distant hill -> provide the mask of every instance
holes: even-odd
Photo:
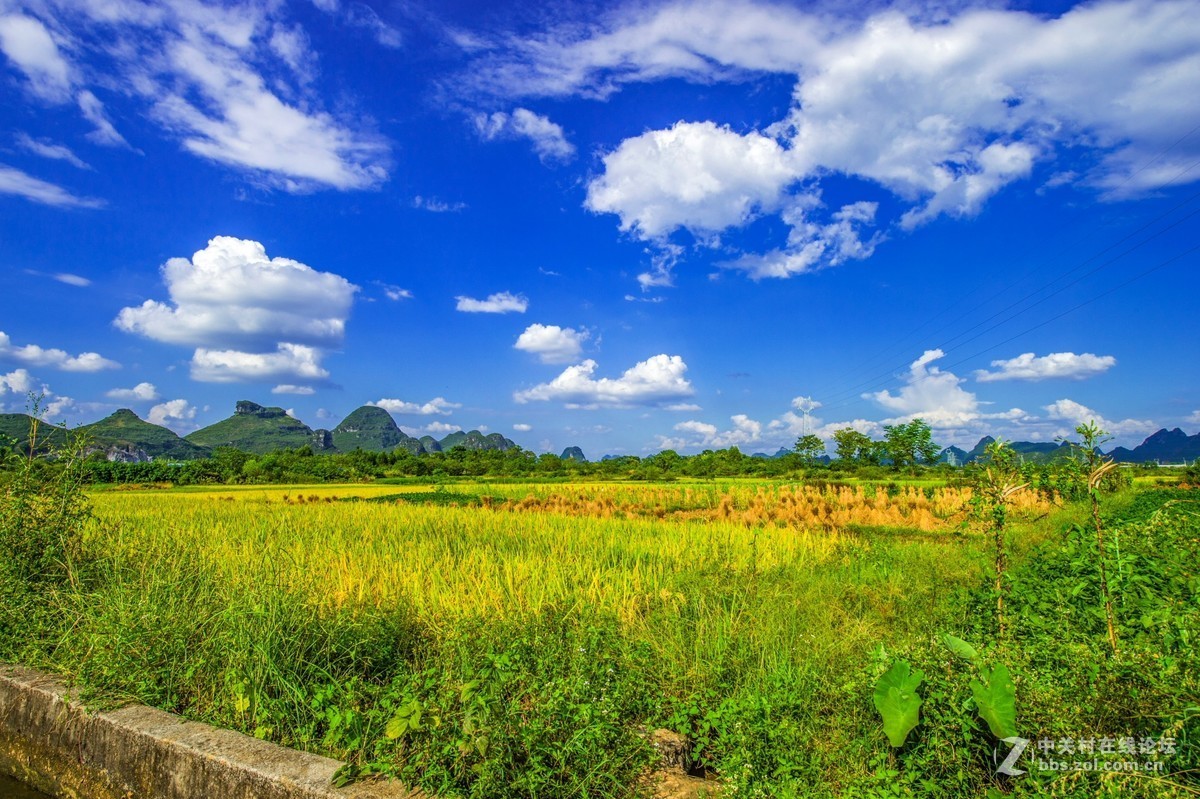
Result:
[[[109,460],[143,461],[162,457],[181,460],[205,457],[210,452],[207,448],[182,438],[167,428],[144,421],[129,409],[120,409],[105,419],[80,427],[79,431],[87,434],[93,438],[98,446],[106,449]]]
[[[428,434],[419,438],[419,442],[426,452],[440,452],[442,449],[440,442]]]
[[[515,443],[498,433],[484,434],[477,430],[466,432],[460,430],[449,434],[442,439],[439,443],[441,450],[445,451],[457,446],[461,446],[471,450],[507,450],[517,447]]]
[[[308,446],[318,451],[326,451],[329,440],[328,431],[315,431],[302,422],[287,415],[284,409],[276,407],[266,407],[244,400],[237,402],[234,416],[187,435],[186,440],[194,444],[210,448],[226,446],[257,454],[264,454],[283,449],[290,449]]]
[[[968,463],[969,459],[969,453],[956,446],[951,446],[944,449],[938,456],[937,463],[946,463],[958,466]]]
[[[1072,444],[1064,442],[1010,442],[1010,446],[1025,462],[1040,463],[1046,463],[1065,458],[1071,455],[1074,448]],[[986,460],[986,447],[996,440],[991,436],[985,436],[976,444],[974,448],[965,454],[965,458],[959,461],[960,465],[973,462],[981,462]]]
[[[365,451],[386,452],[401,448],[417,455],[426,451],[419,440],[401,431],[390,414],[385,409],[375,406],[362,406],[354,411],[332,430],[332,447],[341,452],[348,452],[360,449]]]
[[[16,451],[27,451],[30,428],[32,417],[22,413],[2,413],[0,417],[0,445],[6,445],[11,441],[16,442]],[[43,422],[39,425],[37,450],[42,451],[48,446],[59,446],[66,441],[67,429]]]
[[[577,446],[572,446],[564,449],[560,457],[564,460],[568,460],[585,463],[588,461],[581,448]]]
[[[1108,454],[1118,462],[1137,463],[1157,462],[1170,463],[1192,462],[1200,458],[1200,433],[1189,436],[1178,427],[1168,431],[1164,428],[1145,439],[1142,444],[1131,450],[1123,447],[1116,448]]]

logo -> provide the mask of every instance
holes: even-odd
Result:
[[[1002,743],[1008,743],[1012,747],[1003,761],[997,766],[997,773],[1013,777],[1025,774],[1024,770],[1014,767],[1017,761],[1030,742],[1029,739],[1014,736],[1002,739]],[[994,760],[998,758],[998,747],[994,752]]]

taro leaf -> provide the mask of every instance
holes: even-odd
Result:
[[[1016,735],[1015,687],[1008,669],[1002,664],[997,664],[992,670],[980,669],[982,681],[972,680],[970,686],[980,716],[987,724],[993,735],[1000,740]]]
[[[907,661],[897,660],[887,672],[877,682],[874,694],[874,703],[883,720],[884,731],[893,747],[903,746],[909,733],[919,722],[919,709],[923,701],[916,692],[925,677],[920,670],[913,670]]]
[[[971,645],[963,640],[948,634],[943,634],[942,639],[944,644],[953,654],[962,659],[978,665],[979,661],[979,655],[976,649]]]

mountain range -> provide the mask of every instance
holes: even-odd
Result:
[[[452,432],[439,441],[429,436],[418,439],[403,432],[386,410],[375,406],[362,406],[351,413],[333,430],[315,429],[288,415],[284,409],[243,400],[237,402],[233,416],[182,437],[165,427],[144,421],[129,409],[120,409],[105,419],[76,429],[88,435],[94,448],[113,461],[141,462],[161,458],[183,460],[206,457],[217,447],[230,447],[256,454],[308,446],[318,453],[350,452],[356,450],[387,452],[402,450],[415,454],[445,451],[457,446],[472,450],[507,450],[518,445],[498,433],[485,434],[477,430]],[[27,448],[31,419],[27,414],[0,414],[0,438],[13,441],[18,449]],[[65,442],[68,431],[61,427],[41,422],[38,437],[38,449]]]
[[[375,452],[405,451],[414,454],[446,451],[458,445],[469,450],[506,450],[518,446],[499,433],[485,434],[477,430],[451,432],[440,440],[428,435],[417,438],[403,432],[385,409],[370,404],[356,409],[331,430],[311,428],[279,407],[268,407],[246,400],[237,402],[233,416],[181,437],[167,428],[142,420],[130,409],[122,409],[97,422],[79,428],[111,460],[138,462],[161,458],[184,460],[208,456],[215,447],[231,447],[256,454],[308,446],[318,453],[342,453],[360,450]],[[1107,454],[1115,460],[1128,463],[1189,463],[1200,458],[1200,433],[1189,435],[1179,428],[1158,431],[1133,448],[1117,447]],[[1070,455],[1071,444],[1044,442],[1012,442],[1011,447],[1027,461],[1048,462]],[[0,441],[12,440],[20,450],[27,448],[31,417],[18,414],[0,414]],[[981,459],[993,438],[986,435],[969,451],[953,446],[942,450],[938,461],[963,465]],[[64,443],[68,430],[42,422],[38,439],[39,449]],[[583,462],[587,460],[579,447],[567,447],[561,458]],[[776,458],[790,451],[781,449],[774,456],[755,452],[754,457]]]

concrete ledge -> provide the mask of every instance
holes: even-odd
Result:
[[[334,760],[268,743],[242,734],[183,719],[172,714],[137,704],[106,713],[90,713],[70,698],[67,687],[59,680],[21,667],[0,667],[0,771],[14,776],[44,792],[63,799],[336,799],[423,799],[424,794],[404,788],[397,782],[366,782],[343,789],[332,788],[332,775],[343,764]]]

